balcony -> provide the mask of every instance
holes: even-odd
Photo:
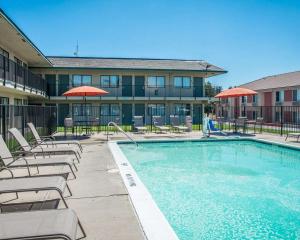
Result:
[[[124,99],[133,100],[177,100],[201,100],[201,98],[204,98],[203,93],[203,86],[195,86],[188,88],[179,88],[172,85],[166,85],[163,87],[156,87],[141,85],[122,85],[115,87],[104,87],[100,85],[91,85],[94,87],[100,88],[110,93],[107,94],[107,95],[99,97],[92,97],[88,98],[91,99],[114,100],[120,100]],[[48,95],[53,99],[57,98],[58,99],[62,98],[62,93],[74,87],[63,84],[49,84],[48,87]]]
[[[7,58],[0,54],[0,81],[2,85],[20,90],[26,91],[37,94],[45,95],[47,90],[47,85],[45,80],[40,76],[31,72],[30,70],[24,67],[19,65],[15,62]]]

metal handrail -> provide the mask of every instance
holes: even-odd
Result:
[[[109,126],[113,126],[114,127],[122,133],[132,142],[137,146],[138,146],[138,143],[131,137],[119,126],[114,122],[109,122],[107,125],[107,142],[108,140],[109,131],[108,128]]]

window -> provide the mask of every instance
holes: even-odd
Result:
[[[0,104],[7,105],[9,104],[9,98],[7,97],[0,97]]]
[[[241,98],[241,102],[244,103],[246,103],[247,99],[246,96],[242,96]]]
[[[297,89],[293,90],[293,101],[296,101],[294,102],[299,101],[300,101],[300,89]]]
[[[148,105],[148,114],[154,116],[164,116],[165,114],[165,105],[163,104],[150,104],[152,105]]]
[[[0,54],[3,55],[3,59],[5,63],[5,70],[8,71],[9,71],[9,52],[5,51],[4,49],[0,48]]]
[[[15,62],[20,66],[22,66],[22,61],[16,57],[14,57]]]
[[[73,115],[76,116],[90,116],[91,114],[91,104],[73,104]]]
[[[73,80],[72,82],[73,86],[83,86],[85,85],[90,86],[92,82],[92,76],[90,75],[73,75]]]
[[[190,88],[191,86],[191,77],[180,77],[176,76],[178,77],[174,77],[174,86],[177,88]]]
[[[21,99],[19,99],[15,98],[14,101],[14,105],[22,105],[23,104],[23,100]]]
[[[258,96],[257,95],[253,95],[252,98],[253,103],[257,103]]]
[[[119,116],[120,114],[120,109],[118,104],[101,104],[101,108],[100,106],[101,112],[100,110],[101,116]]]
[[[282,91],[276,91],[276,102],[283,102],[284,94],[284,92]]]
[[[164,88],[165,86],[165,77],[163,76],[152,76],[148,77],[148,85],[149,87]]]
[[[119,85],[119,76],[115,75],[108,75],[104,76],[100,76],[100,83],[102,87],[108,87],[112,88],[120,86]]]
[[[174,115],[190,115],[190,104],[174,104]]]
[[[300,112],[293,112],[293,120],[292,118],[293,122],[294,123],[295,123],[299,124],[300,122]]]

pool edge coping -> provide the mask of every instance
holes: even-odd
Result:
[[[163,239],[174,240],[180,240],[164,215],[159,208],[146,187],[143,183],[126,157],[118,145],[118,141],[109,141],[108,144],[109,148],[118,167],[124,184],[128,192],[131,201],[138,219],[146,238],[149,240],[159,240]]]

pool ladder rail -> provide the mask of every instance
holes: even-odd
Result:
[[[128,139],[138,147],[138,143],[130,136],[118,125],[114,122],[109,122],[107,125],[107,133],[106,131],[107,136],[107,140],[108,142],[109,131],[109,127],[112,126],[114,127],[124,135],[128,138],[126,139]]]

